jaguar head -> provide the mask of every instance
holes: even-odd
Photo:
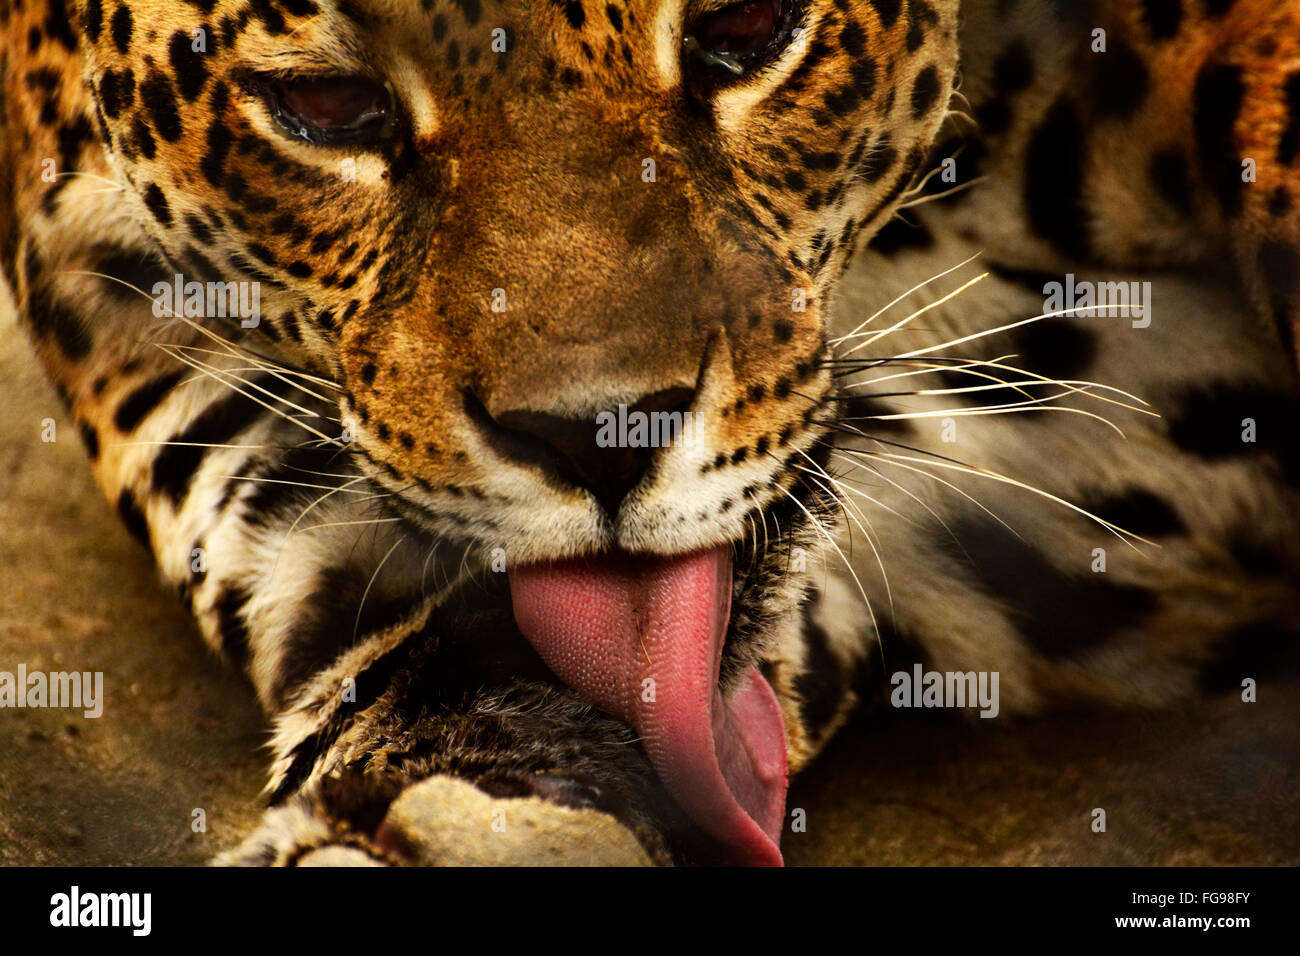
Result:
[[[342,427],[362,471],[392,494],[393,507],[424,535],[468,544],[471,567],[503,559],[517,628],[554,674],[580,696],[633,727],[665,788],[697,823],[746,862],[778,862],[789,725],[763,666],[765,654],[790,626],[805,591],[794,549],[814,547],[830,496],[818,477],[828,454],[821,413],[834,394],[825,321],[835,284],[858,241],[885,223],[922,170],[926,149],[946,111],[955,54],[955,0],[224,0],[87,0],[84,12],[99,119],[111,156],[161,251],[187,276],[260,283],[265,346],[337,383]]]

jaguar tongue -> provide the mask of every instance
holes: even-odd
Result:
[[[514,614],[521,631],[556,675],[588,702],[631,724],[641,736],[646,752],[670,794],[700,826],[727,847],[737,864],[781,865],[779,838],[784,814],[786,757],[783,723],[771,688],[755,667],[749,669],[734,692],[724,699],[718,687],[720,661],[729,619],[731,586],[730,547],[666,558],[610,554],[594,559],[525,566],[509,573]]]

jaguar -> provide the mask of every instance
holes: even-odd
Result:
[[[643,863],[779,865],[787,783],[905,660],[950,673],[997,673],[1001,714],[1014,718],[1082,704],[1152,707],[1266,678],[1293,663],[1300,606],[1295,373],[1300,301],[1300,3],[1249,0],[0,0],[0,263],[21,319],[112,504],[193,615],[206,643],[246,674],[273,727],[264,823],[220,863],[440,863],[437,796],[465,786],[495,805],[531,797],[560,825],[610,819]],[[1140,318],[1044,304],[1047,287],[1067,280],[1151,288]],[[609,416],[691,424],[662,443],[601,438]],[[493,816],[485,812],[458,853],[492,858]],[[596,860],[602,848],[577,841],[566,861]]]

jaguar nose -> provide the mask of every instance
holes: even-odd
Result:
[[[615,516],[623,499],[639,484],[649,468],[656,449],[671,443],[682,434],[694,393],[693,389],[675,387],[646,395],[634,403],[620,405],[582,419],[531,410],[511,410],[492,416],[480,405],[473,415],[498,453],[514,460],[539,466],[563,480],[590,491],[607,514]]]

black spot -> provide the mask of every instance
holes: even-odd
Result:
[[[178,29],[172,36],[169,45],[169,59],[176,77],[178,90],[186,101],[195,101],[208,77],[207,67],[203,60],[205,54],[193,51],[190,34]]]
[[[822,37],[816,37],[804,57],[795,69],[772,95],[773,100],[779,101],[803,90],[809,78],[824,59],[833,52],[829,44]]]
[[[128,69],[118,72],[110,69],[105,71],[98,88],[100,103],[106,116],[111,119],[116,119],[122,111],[131,107],[134,101],[135,87],[134,74]]]
[[[251,0],[249,5],[253,15],[260,20],[268,33],[274,35],[279,35],[286,32],[286,27],[283,15],[275,8],[271,0]]]
[[[836,420],[854,430],[868,436],[891,435],[906,435],[913,429],[905,419],[889,418],[882,417],[900,414],[900,409],[892,407],[881,400],[872,396],[854,395],[845,398],[838,403]]]
[[[58,104],[56,100],[52,99],[47,99],[42,105],[38,117],[38,121],[41,125],[49,127],[55,125],[58,121]]]
[[[58,73],[48,68],[40,68],[27,71],[24,76],[25,82],[29,89],[42,91],[48,94],[55,94],[60,84],[60,78]]]
[[[823,96],[823,103],[830,112],[841,118],[845,117],[861,104],[862,98],[860,94],[854,86],[847,85],[839,89],[826,92]]]
[[[84,115],[61,125],[57,133],[57,140],[62,168],[69,169],[75,167],[75,161],[80,152],[83,145],[92,139],[91,126]]]
[[[98,435],[94,427],[89,423],[81,420],[77,425],[79,434],[90,458],[93,461],[98,458],[100,449]]]
[[[160,257],[148,252],[114,248],[97,258],[95,271],[112,278],[103,280],[103,290],[123,302],[140,303],[140,291],[150,294],[153,285],[159,281],[170,281],[172,275]]]
[[[247,471],[250,476],[259,479],[250,483],[252,488],[243,495],[243,520],[254,527],[273,528],[284,520],[286,515],[295,516],[314,498],[301,485],[305,475],[330,471],[331,456],[327,449],[316,449],[299,447],[282,452],[272,465],[262,464]],[[237,490],[231,486],[226,492],[233,496]],[[244,482],[232,481],[232,486],[245,486]]]
[[[164,446],[154,460],[152,468],[152,488],[167,495],[173,503],[180,504],[186,495],[195,474],[211,446],[226,444],[268,412],[261,404],[241,394],[230,394],[212,403],[183,429],[169,438],[170,444]],[[266,398],[263,388],[276,396],[290,387],[268,374],[259,374],[250,378],[248,392]]]
[[[1243,679],[1250,678],[1259,681],[1282,677],[1295,673],[1300,666],[1300,633],[1294,628],[1270,622],[1262,622],[1238,628],[1224,637],[1216,646],[1214,661],[1203,670],[1201,677],[1201,688],[1209,694],[1241,690]]]
[[[1027,149],[1026,170],[1026,208],[1031,225],[1038,234],[1068,256],[1085,259],[1090,245],[1082,200],[1085,144],[1083,131],[1075,107],[1064,97],[1054,105],[1033,135]]]
[[[1057,379],[1076,379],[1094,361],[1097,349],[1097,341],[1094,333],[1067,320],[1057,319],[1045,319],[1018,328],[1014,335],[1015,346],[1026,369],[1044,376]]]
[[[173,143],[180,139],[182,127],[172,83],[164,74],[154,70],[141,86],[141,98],[152,119],[154,127],[163,139]]]
[[[793,682],[794,689],[800,700],[800,714],[805,730],[812,739],[818,739],[838,713],[844,698],[845,678],[830,646],[830,641],[824,630],[811,619],[811,607],[804,613],[803,636],[805,655],[802,670],[797,673]]]
[[[150,548],[150,534],[147,520],[143,512],[137,503],[134,494],[127,488],[120,493],[117,503],[117,510],[127,530],[135,539],[146,547]]]
[[[870,247],[881,254],[889,256],[904,250],[916,250],[932,248],[934,244],[934,236],[923,226],[910,223],[901,218],[895,218],[883,226],[870,241]]]
[[[1278,186],[1269,198],[1268,213],[1275,218],[1282,218],[1288,215],[1293,207],[1293,201],[1290,193],[1285,186]]]
[[[1187,529],[1175,509],[1167,502],[1148,490],[1134,487],[1130,487],[1118,492],[1086,492],[1073,498],[1073,503],[1094,515],[1137,535],[1151,537],[1183,533]]]
[[[1295,422],[1300,421],[1300,395],[1248,383],[1220,382],[1195,386],[1175,396],[1162,411],[1167,417],[1170,437],[1181,450],[1211,461],[1268,453],[1275,458],[1287,481],[1300,482],[1300,452],[1297,447]],[[1245,419],[1253,420],[1256,427],[1255,442],[1242,441]]]
[[[887,28],[892,27],[900,15],[903,0],[870,0],[878,15],[882,25]]]
[[[152,134],[146,124],[137,117],[132,123],[131,136],[135,147],[144,158],[153,159],[156,154],[156,144]]]
[[[1185,214],[1192,214],[1193,204],[1190,163],[1179,147],[1169,147],[1158,152],[1153,156],[1150,173],[1152,183],[1159,195],[1174,208]]]
[[[912,115],[914,119],[919,119],[927,113],[938,100],[940,88],[938,70],[932,65],[923,69],[917,77],[912,90],[911,99]]]
[[[992,520],[982,517],[965,519],[953,525],[953,534],[960,547],[944,535],[942,546],[970,568],[973,577],[990,596],[1005,603],[1019,631],[1032,648],[1050,660],[1075,658],[1101,646],[1116,634],[1138,626],[1159,604],[1149,590],[1110,582],[1106,573],[1090,573],[1088,550],[1073,557],[1081,570],[1072,573],[1059,570],[1048,556]]]
[[[56,302],[46,289],[32,289],[28,299],[26,318],[39,336],[52,338],[62,353],[70,359],[77,360],[84,358],[91,350],[93,342],[81,318],[69,309]]]
[[[72,28],[74,21],[72,16],[66,8],[64,0],[49,0],[46,5],[48,12],[43,24],[45,35],[58,40],[63,47],[70,52],[77,49],[77,38]]]
[[[257,259],[267,265],[275,266],[277,261],[274,255],[269,248],[262,244],[257,242],[250,242],[247,247],[248,251]]]
[[[897,161],[898,153],[894,147],[886,142],[876,144],[866,152],[857,168],[864,180],[869,183],[875,183],[881,179],[893,168]]]
[[[233,137],[219,118],[209,125],[206,138],[207,148],[200,160],[200,169],[211,185],[218,187],[222,186],[224,177],[224,165]]]
[[[840,155],[836,152],[831,150],[822,152],[812,151],[800,151],[799,156],[805,168],[825,172],[831,172],[836,170],[840,163]]]
[[[954,205],[963,202],[970,194],[970,190],[959,188],[972,183],[982,175],[989,148],[982,137],[971,136],[946,139],[935,151],[932,160],[938,166],[951,159],[955,182],[944,182],[940,176],[931,177],[925,184],[924,192],[927,196],[948,193],[936,201],[942,205]]]
[[[581,29],[585,21],[585,12],[580,0],[554,0],[561,7],[568,22],[575,29]]]
[[[248,661],[250,646],[250,637],[245,617],[243,612],[251,596],[245,589],[235,586],[221,593],[214,606],[218,621],[218,630],[222,651],[235,666],[242,669]]]
[[[293,214],[288,212],[283,212],[276,216],[269,225],[272,232],[282,236],[288,236],[302,228]]]
[[[1108,53],[1094,55],[1094,106],[1098,116],[1124,118],[1131,116],[1141,105],[1146,97],[1150,82],[1147,68],[1139,55],[1126,43],[1116,40]]]
[[[467,24],[472,27],[477,24],[481,16],[482,9],[480,0],[454,0],[455,4],[460,8]]]
[[[1143,19],[1155,40],[1169,39],[1176,35],[1180,27],[1182,16],[1181,0],[1143,0]]]
[[[1263,538],[1260,529],[1250,526],[1236,530],[1229,539],[1229,549],[1234,559],[1241,568],[1253,577],[1270,577],[1282,575],[1289,569],[1289,563],[1283,550],[1274,543]]]
[[[102,0],[87,0],[84,9],[84,26],[88,37],[92,43],[97,42],[102,31],[103,17]]]
[[[1010,127],[1012,120],[1012,112],[1009,104],[1004,99],[992,99],[979,104],[976,108],[975,117],[981,132],[993,136],[1003,133]]]
[[[866,50],[866,33],[858,21],[850,19],[841,30],[839,39],[842,46],[854,58],[860,57]]]
[[[1095,359],[1097,350],[1096,334],[1066,319],[1054,318],[1041,320],[986,340],[987,347],[1017,354],[1013,362],[1031,373],[1053,379],[1073,380],[1079,378]],[[1016,383],[996,387],[988,380],[955,368],[942,370],[937,376],[947,388],[964,390],[951,395],[951,399],[972,407],[1025,406],[1031,401],[1043,399],[1056,390],[1050,384],[1031,381],[1026,376],[1012,375]],[[1040,295],[1042,287],[1026,281],[1026,285]],[[1006,270],[996,270],[1004,279]]]
[[[1275,240],[1268,240],[1261,244],[1258,255],[1258,268],[1265,284],[1276,327],[1289,354],[1294,354],[1295,346],[1292,318],[1293,310],[1300,310],[1300,252],[1294,246]]]
[[[147,382],[133,390],[116,409],[114,416],[114,424],[121,433],[128,434],[138,426],[184,378],[184,373],[177,371],[159,377]]]
[[[313,237],[308,251],[313,255],[319,256],[328,251],[338,241],[339,233],[323,231]]]
[[[163,225],[171,225],[172,217],[169,206],[163,193],[156,183],[151,183],[145,190],[143,196],[144,203],[156,220]]]
[[[192,236],[204,245],[212,242],[212,230],[208,228],[208,224],[195,215],[191,211],[185,214],[185,227]]]
[[[129,7],[120,4],[112,16],[110,23],[111,35],[119,52],[123,54],[128,53],[133,31],[133,19]]]
[[[1235,144],[1235,126],[1243,103],[1244,91],[1241,67],[1209,64],[1198,73],[1194,93],[1194,114],[1195,136],[1202,174],[1227,214],[1240,212],[1242,202],[1241,160]]]
[[[906,48],[909,53],[914,53],[920,48],[924,41],[925,37],[925,31],[918,22],[912,22],[909,26],[905,40]]]
[[[280,665],[280,686],[286,691],[291,690],[314,676],[360,639],[397,624],[410,609],[409,603],[400,601],[386,602],[366,593],[365,580],[344,569],[328,568],[321,572],[319,579],[302,605],[306,612],[286,640]]]
[[[1033,63],[1027,47],[1023,42],[1016,41],[997,57],[994,64],[994,85],[999,94],[1008,95],[1022,91],[1030,86],[1034,75]]]
[[[1287,112],[1287,120],[1278,144],[1277,157],[1279,164],[1286,166],[1294,162],[1300,152],[1300,72],[1295,72],[1288,77],[1284,85],[1284,95]]]
[[[855,88],[864,101],[872,99],[875,89],[878,66],[874,58],[868,56],[855,60],[849,70],[851,79]]]

